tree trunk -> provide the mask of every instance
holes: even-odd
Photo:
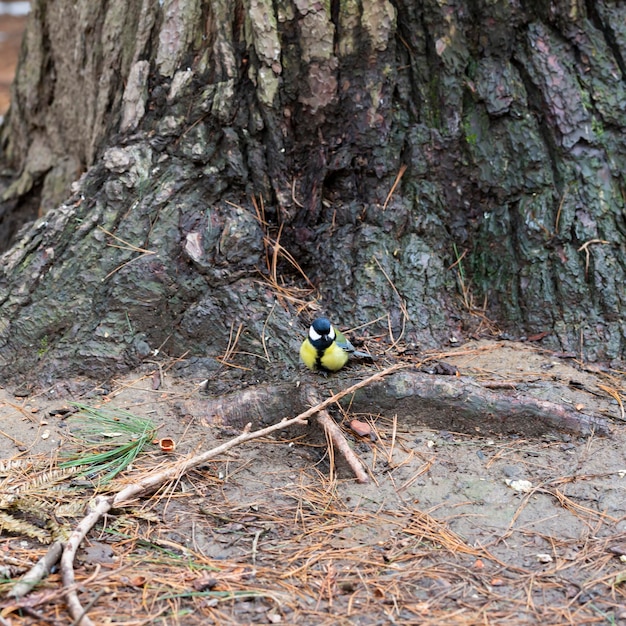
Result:
[[[515,336],[548,333],[543,341],[592,359],[623,359],[626,331],[623,320],[626,222],[624,208],[626,157],[626,5],[610,1],[537,2],[338,0],[322,3],[305,0],[181,0],[93,3],[86,0],[35,0],[23,45],[10,111],[0,133],[4,168],[0,222],[4,230],[38,212],[41,217],[23,229],[0,260],[0,363],[3,377],[111,374],[131,367],[158,351],[205,356],[204,368],[220,367],[217,357],[260,374],[268,362],[294,365],[304,322],[321,309],[342,327],[368,324],[365,334],[428,347],[496,327]]]

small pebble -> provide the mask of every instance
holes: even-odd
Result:
[[[371,426],[368,424],[355,419],[350,422],[350,427],[358,436],[365,437],[370,435],[372,431]]]

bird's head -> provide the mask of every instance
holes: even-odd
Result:
[[[309,339],[315,347],[324,348],[330,346],[335,339],[335,332],[333,327],[327,318],[322,317],[314,320],[309,330]]]

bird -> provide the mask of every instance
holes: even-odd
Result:
[[[336,330],[327,318],[321,317],[314,320],[309,329],[307,338],[302,343],[300,349],[300,359],[309,369],[323,373],[336,372],[345,366],[351,356],[371,359],[371,355],[356,351],[353,345],[340,331]]]

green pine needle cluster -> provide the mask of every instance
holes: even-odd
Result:
[[[108,483],[131,464],[146,445],[153,440],[156,430],[152,420],[139,417],[120,409],[94,408],[76,403],[74,404],[79,410],[71,419],[77,425],[72,431],[73,438],[80,443],[83,450],[61,464],[60,468],[81,467],[80,475],[93,479],[100,485]]]

